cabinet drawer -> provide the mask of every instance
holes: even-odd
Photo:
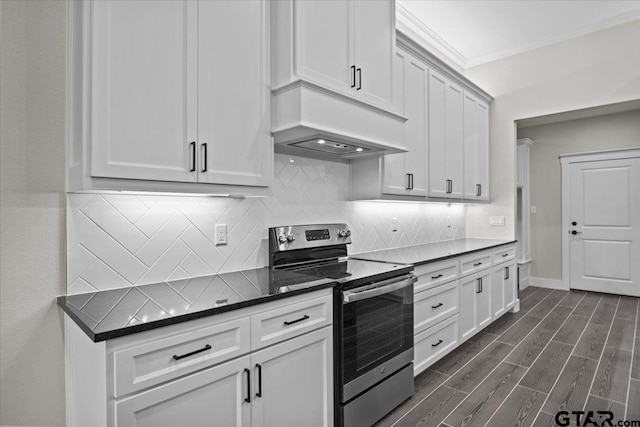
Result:
[[[461,265],[460,269],[461,271],[460,275],[463,277],[468,275],[485,269],[491,267],[492,261],[492,253],[488,251],[470,255],[465,257],[461,259],[460,263]]]
[[[422,266],[419,266],[414,269],[414,274],[418,276],[418,280],[414,285],[414,292],[417,293],[436,286],[455,280],[459,277],[459,261],[457,260],[449,260],[441,262],[427,264]]]
[[[332,296],[328,295],[256,314],[251,316],[251,350],[263,348],[268,346],[322,327],[331,324],[333,315],[332,306]]]
[[[114,396],[119,397],[170,380],[206,367],[214,365],[246,353],[250,352],[250,319],[247,317],[202,328],[135,346],[113,351],[114,375]]]
[[[454,349],[458,346],[458,314],[428,329],[414,337],[414,375],[418,374]]]
[[[516,251],[515,246],[511,246],[504,248],[500,248],[493,251],[493,260],[495,265],[497,265],[515,259],[515,253]]]
[[[415,295],[414,300],[414,334],[417,334],[454,314],[458,313],[459,291],[459,280],[433,288]]]

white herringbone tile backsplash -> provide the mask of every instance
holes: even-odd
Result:
[[[353,244],[348,248],[351,253],[462,238],[465,234],[465,211],[462,205],[407,203],[349,202],[349,165],[345,164],[276,154],[273,197],[240,199],[192,196],[89,194],[69,194],[67,218],[67,286],[69,294],[199,276],[215,273],[268,266],[267,228],[279,225],[316,223],[345,222],[351,227]],[[213,245],[215,224],[227,224],[228,246]],[[398,231],[392,232],[393,218],[397,221]]]

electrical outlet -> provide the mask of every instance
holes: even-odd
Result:
[[[395,217],[393,218],[392,219],[392,232],[397,232],[398,230],[398,221],[396,217]]]
[[[531,214],[535,214],[537,213],[537,209],[536,206],[530,206],[530,212]]]
[[[226,245],[227,243],[227,225],[225,224],[216,224],[215,227],[215,245]]]
[[[490,226],[505,226],[505,217],[503,216],[490,216]]]
[[[446,216],[445,223],[447,227],[447,228],[451,228],[452,225],[451,216]]]

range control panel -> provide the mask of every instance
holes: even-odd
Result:
[[[351,243],[351,232],[346,224],[342,223],[336,224],[325,224],[303,225],[274,227],[269,229],[269,236],[270,246],[272,251],[284,251],[326,246],[340,244],[347,244]]]

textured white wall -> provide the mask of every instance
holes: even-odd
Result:
[[[366,202],[349,202],[349,164],[294,157],[277,154],[275,158],[275,180],[273,197],[262,198],[234,199],[194,196],[157,196],[68,194],[68,294],[211,274],[268,265],[267,228],[279,225],[342,222],[348,223],[353,231],[350,253],[465,237],[464,205]],[[228,230],[228,246],[213,245],[215,224],[226,223]],[[392,218],[397,218],[398,231],[392,232]]]
[[[558,157],[562,154],[627,147],[640,146],[640,110],[628,112],[525,128],[518,131],[518,138],[531,138],[534,142],[530,153],[531,171],[531,204],[536,206],[537,213],[531,215],[531,232],[532,276],[562,280],[561,191],[561,167]]]
[[[0,425],[63,426],[65,422],[64,389],[64,348],[62,315],[54,301],[54,297],[64,293],[65,233],[64,183],[65,177],[64,120],[65,46],[65,3],[61,1],[1,1],[0,6],[1,48],[0,91],[1,95],[0,130],[1,149],[0,156]]]
[[[491,105],[490,143],[491,181],[491,204],[467,207],[467,237],[480,237],[510,238],[515,236],[515,151],[516,137],[515,120],[632,100],[640,98],[640,21],[615,27],[468,69],[465,75],[496,98]],[[489,227],[489,215],[505,215],[506,227]]]

